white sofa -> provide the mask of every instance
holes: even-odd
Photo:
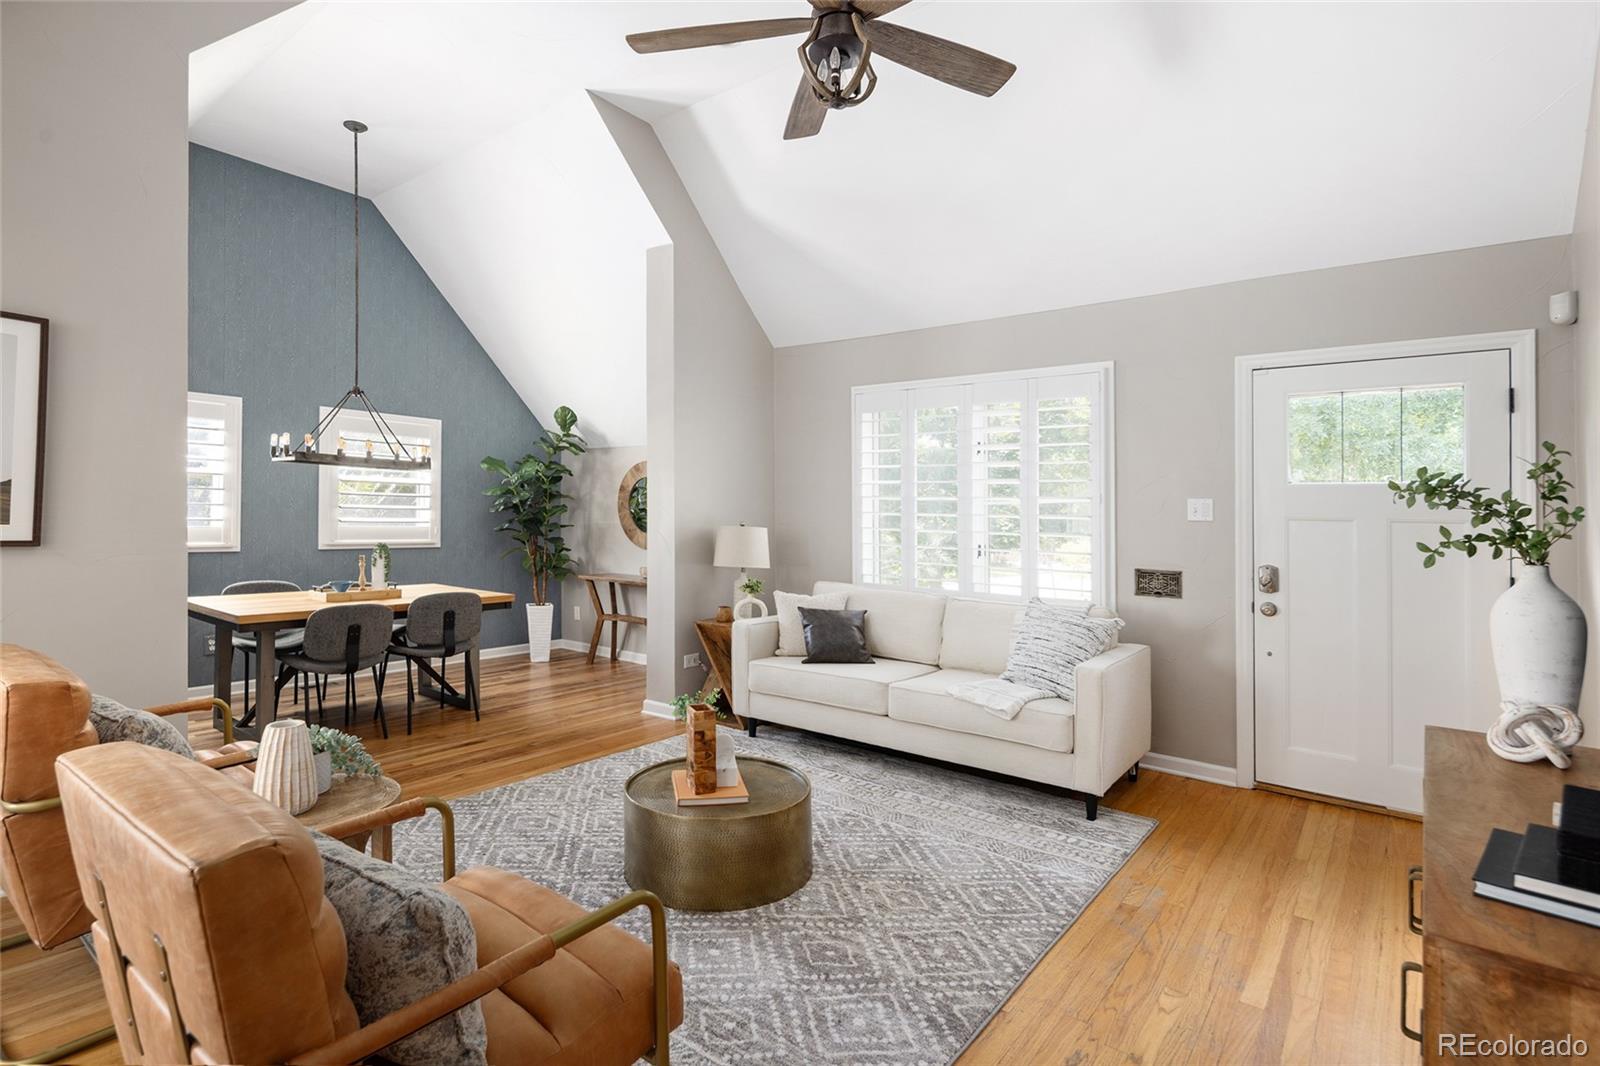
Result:
[[[1098,800],[1124,773],[1133,773],[1151,745],[1150,652],[1147,646],[1121,643],[1076,669],[1076,704],[1056,698],[1029,703],[1011,721],[948,694],[954,684],[1002,674],[1006,664],[1012,629],[1023,608],[1018,605],[825,582],[816,582],[814,593],[846,592],[848,610],[866,610],[866,640],[875,661],[869,664],[805,664],[799,656],[778,656],[778,619],[773,616],[735,621],[733,632],[733,700],[753,736],[758,722],[772,722],[1073,790],[1084,795],[1089,820],[1096,818]]]

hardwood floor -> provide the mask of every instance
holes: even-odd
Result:
[[[1039,964],[960,1060],[964,1064],[1165,1062],[1226,1063],[1411,1063],[1418,1052],[1397,1030],[1399,962],[1419,957],[1420,941],[1405,930],[1406,867],[1421,860],[1421,825],[1403,819],[1265,792],[1237,790],[1148,771],[1111,791],[1105,805],[1159,819],[1158,828]],[[585,665],[581,654],[557,652],[548,666],[507,659],[484,664],[484,719],[418,702],[414,736],[404,734],[404,677],[392,672],[385,688],[391,738],[378,740],[366,690],[356,731],[408,795],[462,795],[673,735],[676,724],[639,714],[645,670],[629,663]],[[97,974],[76,943],[43,954],[28,945],[5,953],[0,967],[0,1023],[7,1055],[19,1055],[109,1022]],[[74,1058],[81,1063],[120,1063],[114,1042]],[[0,926],[7,935],[21,928],[7,903]],[[195,729],[197,745],[220,741],[210,729]]]

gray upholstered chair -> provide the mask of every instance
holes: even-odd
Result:
[[[235,650],[242,653],[244,680],[243,710],[247,719],[251,714],[250,698],[251,658],[257,652],[258,640],[256,633],[235,631],[231,641]],[[222,591],[222,595],[232,595],[300,591],[300,586],[292,582],[277,580],[248,580],[229,584]],[[300,649],[303,638],[303,629],[283,629],[275,634],[275,652],[279,654]],[[294,682],[293,692],[294,702],[298,705],[300,697],[298,674],[291,671],[287,674],[281,673],[274,692],[274,714],[277,695],[285,681],[292,677]]]
[[[390,608],[379,603],[352,603],[326,607],[313,612],[306,621],[302,650],[283,656],[283,662],[291,668],[319,678],[337,674],[344,675],[344,726],[348,728],[356,705],[356,675],[363,670],[371,669],[376,691],[375,718],[386,739],[388,735],[383,709],[383,689],[394,616]],[[319,720],[322,715],[322,687],[316,679],[309,684],[317,699]]]
[[[482,601],[476,593],[438,593],[419,597],[409,608],[406,627],[397,634],[390,650],[404,658],[407,678],[407,734],[411,733],[415,691],[412,670],[413,662],[421,670],[432,674],[430,660],[440,659],[440,667],[435,679],[439,683],[440,707],[444,706],[443,693],[449,689],[444,676],[448,659],[458,653],[465,654],[466,698],[477,720],[481,720],[477,678],[473,674],[471,650],[477,646],[482,626]]]

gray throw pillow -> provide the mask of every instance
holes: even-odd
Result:
[[[364,1026],[474,972],[477,966],[476,936],[467,913],[458,901],[408,872],[313,830],[323,865],[325,895],[339,916],[346,937],[348,961],[346,989]],[[385,1048],[382,1059],[404,1066],[482,1066],[486,1061],[487,1034],[481,1003],[475,1001]]]
[[[1081,609],[1048,604],[1035,598],[1029,604],[1014,630],[1006,669],[1002,676],[1004,680],[1050,692],[1069,702],[1075,702],[1075,671],[1077,666],[1115,646],[1122,619],[1090,617]]]
[[[91,695],[89,718],[100,744],[127,741],[168,751],[193,759],[193,751],[184,733],[171,721],[143,710],[130,708],[101,695]]]
[[[802,606],[798,608],[802,626],[806,655],[802,663],[873,663],[873,659],[867,650],[864,625],[867,612],[863,610],[833,610]]]

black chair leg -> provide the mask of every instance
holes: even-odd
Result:
[[[245,718],[249,719],[251,710],[250,699],[251,654],[248,650],[242,650],[244,683],[243,706]]]
[[[475,721],[481,721],[481,710],[477,693],[477,681],[472,666],[472,656],[470,651],[464,658],[467,698],[474,712]]]
[[[309,708],[312,693],[315,694],[319,723],[325,722],[325,715],[323,703],[323,691],[320,677],[311,677],[308,682],[307,704]]]
[[[406,729],[407,735],[411,735],[415,691],[414,689],[411,658],[407,656],[405,660],[407,691],[407,710]]]
[[[351,726],[355,688],[355,673],[351,671],[345,674],[344,703],[344,727],[347,731]]]
[[[442,657],[440,666],[439,707],[442,711],[446,707],[444,692],[447,682],[447,657]]]

